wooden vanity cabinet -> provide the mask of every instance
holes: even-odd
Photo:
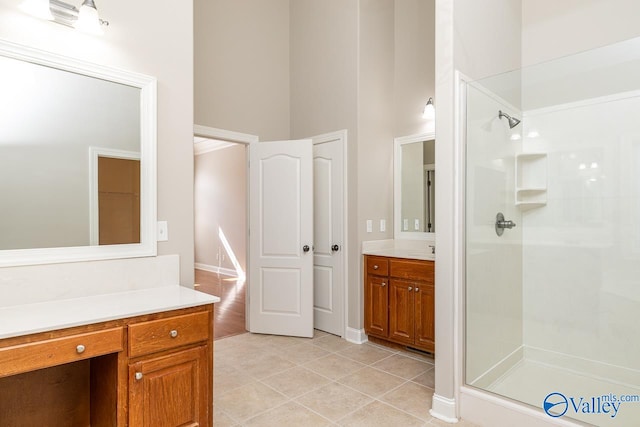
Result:
[[[210,333],[209,313],[201,312],[133,324],[129,326],[129,427],[138,427],[211,426],[211,415],[209,408],[212,397],[211,387],[212,381],[210,366],[212,353],[208,344]]]
[[[385,257],[365,255],[365,332],[370,336],[430,352],[435,352],[434,291],[434,263],[430,261]]]
[[[167,427],[188,426],[210,427],[213,423],[213,305],[200,306],[151,314],[24,336],[0,340],[0,425],[4,427],[43,426],[73,427],[84,425],[112,427],[139,426]]]

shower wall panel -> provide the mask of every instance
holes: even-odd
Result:
[[[557,353],[570,356],[566,363],[580,363],[582,369],[593,374],[620,376],[623,382],[630,381],[629,373],[615,367],[640,370],[640,332],[638,316],[640,312],[640,128],[637,121],[640,116],[640,93],[635,92],[573,103],[524,113],[524,150],[548,152],[548,185],[546,206],[526,212],[523,216],[523,279],[524,342],[526,347],[541,349],[555,353],[554,360],[562,360]]]

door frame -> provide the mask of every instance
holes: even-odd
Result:
[[[345,129],[337,131],[323,134],[311,137],[313,145],[330,142],[336,140],[340,141],[342,145],[343,157],[343,203],[342,220],[343,224],[342,235],[342,250],[338,252],[342,258],[343,266],[343,299],[342,303],[343,323],[342,338],[346,340],[348,331],[348,320],[349,316],[348,307],[348,302],[349,284],[348,280],[349,274],[348,254],[349,250],[348,241],[348,229],[349,225],[348,220],[348,161],[347,157],[348,153],[348,131]]]
[[[240,144],[245,146],[245,165],[246,187],[245,205],[246,211],[246,222],[245,226],[246,232],[246,251],[245,258],[246,262],[245,271],[246,277],[251,287],[251,280],[250,273],[251,269],[250,252],[250,233],[249,229],[250,221],[250,182],[249,175],[250,145],[259,142],[259,137],[256,135],[248,134],[216,128],[199,125],[194,125],[193,133],[195,137],[202,137],[230,143]],[[245,287],[245,329],[248,330],[250,314],[249,305],[249,292]]]
[[[89,204],[90,222],[89,227],[90,241],[90,245],[94,246],[99,244],[99,201],[98,178],[98,157],[105,157],[141,161],[141,152],[128,151],[102,147],[89,146],[89,175],[90,179],[89,190]]]
[[[348,131],[345,129],[306,138],[312,140],[312,144],[327,142],[338,139],[343,144],[343,166],[344,170],[343,189],[343,235],[341,256],[343,257],[343,331],[342,338],[346,339],[348,335],[348,323],[349,317],[348,304],[349,284],[348,280],[349,274],[348,253],[349,249],[348,242],[349,231],[348,212]],[[199,125],[194,125],[193,132],[196,137],[201,137],[245,145],[247,149],[245,154],[246,160],[247,190],[246,194],[247,248],[249,248],[249,230],[250,212],[249,165],[249,148],[251,144],[260,142],[260,136]],[[247,279],[251,287],[250,266],[250,257],[246,256],[246,267]],[[245,317],[247,327],[249,322],[249,302],[245,306]]]

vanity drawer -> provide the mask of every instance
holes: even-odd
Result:
[[[118,352],[123,350],[123,327],[86,333],[14,346],[0,349],[0,377],[17,374],[68,363],[103,355]]]
[[[207,340],[211,331],[208,312],[197,313],[150,321],[129,325],[129,357],[135,357],[182,346]]]
[[[433,282],[434,278],[434,263],[430,261],[394,259],[393,259],[389,261],[390,275],[392,277],[415,280]]]
[[[366,256],[366,269],[368,274],[378,275],[383,276],[387,276],[389,270],[388,265],[388,259],[384,257],[370,256]]]

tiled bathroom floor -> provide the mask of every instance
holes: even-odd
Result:
[[[352,344],[335,336],[317,331],[314,338],[310,339],[252,334],[247,333],[215,341],[214,390],[214,423],[216,427],[235,426],[408,426],[449,426],[429,416],[434,383],[433,359],[427,356],[394,350],[368,343],[361,345]],[[469,423],[461,422],[457,427],[470,427]]]

